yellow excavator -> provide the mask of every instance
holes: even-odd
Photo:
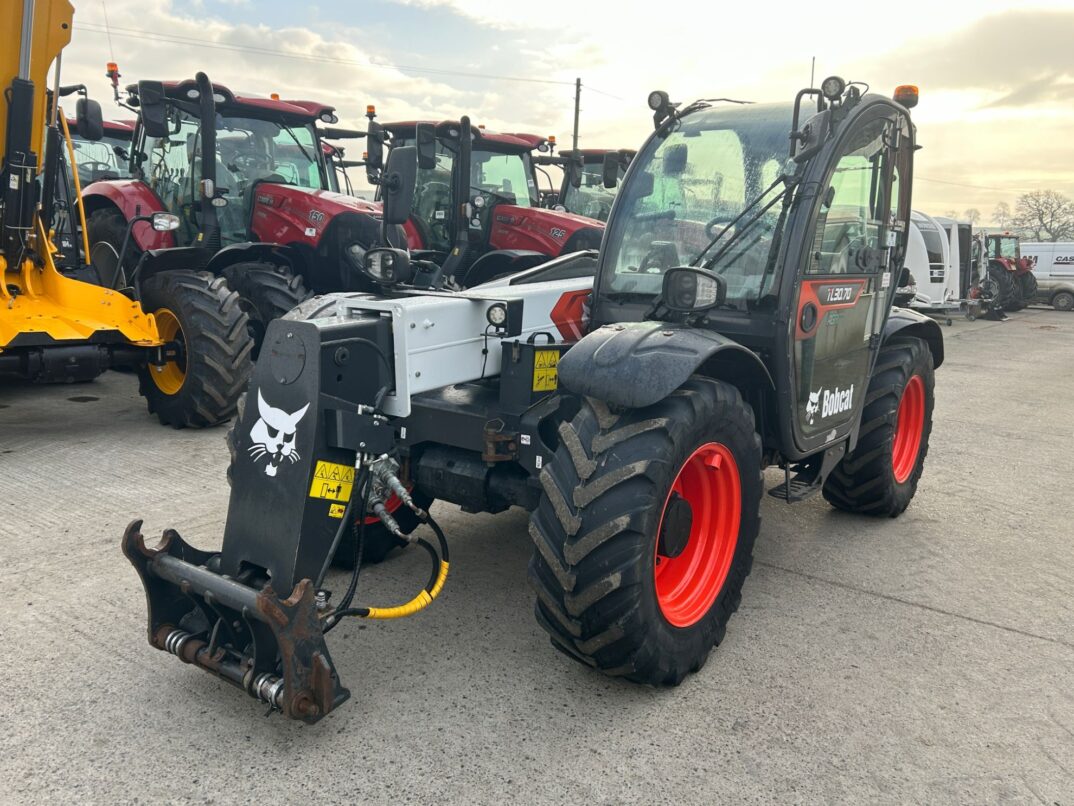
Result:
[[[0,0],[0,31],[18,41],[5,43],[0,53],[0,83],[5,91],[0,106],[0,335],[0,382],[11,376],[39,382],[89,381],[110,368],[130,367],[138,372],[141,393],[162,423],[178,427],[215,425],[232,417],[250,375],[252,342],[238,298],[222,279],[175,261],[153,261],[151,273],[140,265],[128,272],[122,269],[115,250],[97,249],[83,261],[60,261],[51,229],[58,173],[65,154],[73,162],[74,154],[57,101],[71,90],[59,84],[61,55],[71,36],[74,10],[69,0]],[[165,213],[134,217],[127,230],[140,226],[165,231],[178,227],[178,218]],[[90,128],[100,127],[100,106],[85,97],[79,101],[79,120]],[[55,62],[54,87],[48,89],[48,71]]]

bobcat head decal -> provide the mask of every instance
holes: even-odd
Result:
[[[811,425],[814,423],[814,419],[820,408],[820,400],[821,390],[810,393],[808,399],[806,407],[807,423]]]
[[[250,433],[251,445],[247,450],[255,463],[267,457],[267,463],[263,469],[267,476],[275,477],[279,467],[285,458],[292,463],[297,462],[300,457],[295,445],[298,424],[308,409],[308,403],[300,409],[292,413],[270,406],[264,399],[259,388],[258,393],[258,404],[259,418],[252,427]]]

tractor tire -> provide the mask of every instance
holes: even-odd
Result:
[[[988,276],[996,285],[995,303],[1005,310],[1015,310],[1016,285],[1013,277],[1009,271],[1000,265],[993,264],[988,267]]]
[[[93,212],[87,219],[87,234],[91,249],[99,242],[109,243],[115,250],[117,255],[120,253],[127,228],[127,221],[120,211],[110,206]],[[122,287],[127,284],[126,280],[131,274],[140,259],[141,253],[132,237],[123,261],[124,279],[116,287]]]
[[[1027,272],[1015,278],[1018,284],[1020,289],[1022,299],[1026,305],[1034,301],[1038,290],[1038,283],[1035,275],[1031,272]]]
[[[230,289],[238,293],[240,300],[240,306],[247,316],[249,332],[254,343],[252,358],[256,360],[269,322],[289,312],[309,296],[301,275],[295,275],[289,267],[267,262],[251,261],[233,264],[225,269],[224,274]]]
[[[644,684],[675,685],[704,664],[711,649],[722,641],[727,623],[740,603],[743,584],[751,569],[753,545],[759,529],[762,490],[761,446],[752,411],[735,388],[725,383],[694,377],[666,399],[646,408],[615,413],[599,400],[585,399],[575,417],[559,426],[560,444],[539,477],[544,491],[528,527],[535,546],[528,572],[536,594],[535,616],[555,646],[573,659],[607,673]]]
[[[142,307],[155,315],[162,337],[180,340],[184,346],[183,362],[171,362],[160,368],[148,364],[139,369],[140,392],[146,399],[149,412],[157,415],[161,423],[175,428],[212,426],[230,419],[235,413],[239,397],[245,389],[250,375],[252,342],[237,294],[229,290],[224,279],[203,272],[166,271],[148,278],[142,285]]]
[[[374,514],[366,517],[366,524],[363,539],[362,562],[363,566],[377,564],[383,561],[393,549],[407,547],[409,543],[396,537],[388,531]],[[415,513],[407,507],[399,505],[398,500],[393,498],[388,500],[388,507],[404,534],[410,534],[422,523]],[[354,548],[356,537],[354,530],[346,530],[333,561],[333,566],[351,571],[354,566]],[[411,494],[418,507],[427,511],[435,499],[416,489]],[[391,501],[396,501],[397,507],[393,509]]]
[[[1068,312],[1074,309],[1074,293],[1067,291],[1059,291],[1052,296],[1051,300],[1051,304],[1056,311]]]
[[[915,494],[927,453],[934,405],[934,371],[932,354],[925,342],[914,337],[886,344],[881,348],[868,388],[857,445],[830,474],[823,487],[823,496],[833,507],[849,512],[879,516],[896,517],[906,509]]]

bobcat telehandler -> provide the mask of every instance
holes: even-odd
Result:
[[[701,667],[739,605],[758,530],[765,467],[780,466],[785,474],[768,492],[790,503],[818,493],[841,510],[894,518],[910,504],[922,472],[932,424],[934,369],[943,362],[943,334],[931,318],[891,307],[910,217],[916,88],[901,87],[892,101],[833,76],[788,104],[728,105],[702,100],[680,108],[659,91],[649,95],[656,130],[637,154],[614,204],[594,278],[556,277],[558,261],[457,293],[414,287],[409,253],[388,246],[366,254],[366,268],[382,286],[382,295],[338,294],[311,300],[270,325],[244,413],[234,426],[231,499],[220,552],[197,551],[170,528],[156,547],[147,547],[136,519],[121,541],[146,590],[150,644],[221,677],[292,718],[314,723],[349,698],[326,645],[327,633],[344,618],[394,618],[419,612],[441,592],[450,566],[445,535],[407,487],[474,512],[528,508],[537,619],[563,653],[598,670],[645,684],[673,685]],[[420,528],[408,536],[432,557],[432,575],[413,601],[389,609],[358,603],[356,591],[367,515],[404,537],[386,505],[393,496],[437,537]],[[401,224],[409,214],[417,168],[416,145],[393,148],[382,178],[385,225]],[[351,552],[354,569],[345,590],[328,591],[324,577],[335,552]],[[583,335],[563,326],[564,300],[591,294]]]
[[[231,417],[249,377],[251,345],[238,299],[222,282],[178,264],[164,267],[151,275],[144,273],[134,285],[115,282],[115,253],[99,252],[90,263],[84,252],[73,263],[61,259],[51,236],[66,154],[71,157],[72,176],[78,181],[74,153],[57,100],[70,89],[59,86],[59,56],[70,40],[73,9],[68,0],[3,0],[0,7],[2,30],[14,39],[0,60],[0,81],[5,85],[5,102],[0,105],[0,150],[3,154],[0,232],[0,373],[45,382],[90,380],[111,367],[136,368],[149,410],[176,427],[213,425]],[[100,106],[84,97],[78,103],[80,128],[102,129]],[[159,234],[179,224],[173,215],[140,215],[136,220]],[[56,85],[51,92],[46,88],[47,70],[56,61]],[[69,203],[67,209],[80,216],[82,206]],[[73,254],[80,252],[70,237]]]

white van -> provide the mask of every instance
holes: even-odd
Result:
[[[1033,273],[1038,283],[1037,299],[1052,305],[1056,310],[1065,311],[1074,310],[1074,242],[1042,243],[1031,243],[1021,242],[1021,256],[1031,261]]]
[[[911,214],[909,237],[904,263],[916,283],[916,292],[908,307],[929,314],[944,314],[958,309],[960,302],[960,271],[961,257],[957,222],[945,219],[939,220],[915,210]]]

